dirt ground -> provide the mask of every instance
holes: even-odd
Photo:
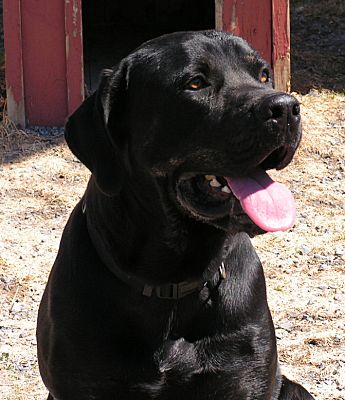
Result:
[[[283,171],[272,173],[276,180],[287,184],[294,194],[298,209],[297,225],[288,232],[263,235],[253,240],[264,266],[268,288],[268,297],[276,329],[280,361],[284,373],[306,386],[317,399],[345,400],[345,198],[345,80],[343,42],[339,41],[337,48],[325,45],[344,35],[344,21],[339,19],[345,9],[343,1],[328,1],[324,8],[316,7],[320,2],[294,0],[292,4],[293,76],[293,88],[302,105],[304,136],[300,149],[293,163]],[[62,230],[73,207],[84,191],[88,178],[88,172],[71,154],[60,137],[50,138],[19,132],[5,120],[0,127],[0,374],[0,394],[4,400],[38,400],[46,398],[46,391],[39,377],[36,356],[35,326],[38,306],[49,272],[57,251]],[[318,38],[324,55],[335,58],[325,66],[315,42],[315,34]]]

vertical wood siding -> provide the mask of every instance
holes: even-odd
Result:
[[[9,117],[21,126],[32,125],[62,126],[68,114],[74,111],[84,98],[82,11],[82,0],[3,0],[7,90]],[[273,65],[275,76],[275,86],[280,90],[289,90],[290,71],[289,0],[215,0],[216,14],[216,28],[232,32],[246,38],[258,52]],[[95,0],[95,6],[101,4]]]
[[[216,29],[228,31],[243,37],[259,52],[264,59],[271,63],[274,72],[275,88],[279,90],[290,90],[290,39],[289,16],[289,0],[262,0],[258,1],[250,0],[216,0]]]
[[[272,0],[272,13],[273,17],[272,34],[273,38],[272,55],[272,62],[275,78],[275,86],[277,90],[290,91],[290,29],[289,6],[289,0]]]
[[[21,2],[22,22],[22,46],[24,74],[25,108],[28,125],[55,125],[59,126],[63,125],[67,112],[66,95],[67,91],[66,76],[66,67],[64,1],[25,0]]]
[[[65,0],[65,22],[66,44],[66,69],[67,91],[68,114],[71,114],[80,104],[84,98],[84,67],[83,46],[82,23],[82,15],[81,0]]]
[[[7,106],[10,119],[16,122],[21,127],[25,127],[25,115],[24,92],[23,70],[22,57],[21,17],[20,0],[3,0],[3,7],[4,29],[4,44],[6,51],[5,65],[6,75],[7,97]]]

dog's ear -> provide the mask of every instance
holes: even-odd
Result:
[[[97,185],[104,194],[111,196],[116,195],[120,190],[125,178],[125,165],[122,157],[120,145],[123,145],[125,134],[125,129],[123,121],[127,83],[127,64],[123,61],[113,70],[107,70],[103,71],[99,87],[95,93],[85,100],[82,104],[69,118],[65,127],[65,137],[68,145],[71,150],[81,162],[91,171],[95,178]]]

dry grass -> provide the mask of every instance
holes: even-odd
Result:
[[[45,139],[35,135],[26,133],[24,130],[18,129],[14,123],[5,114],[0,126],[0,163],[6,162],[13,159],[26,157],[41,151],[49,145],[53,141],[49,138]]]
[[[344,201],[345,187],[344,183],[345,173],[345,95],[327,91],[313,91],[307,96],[296,95],[301,102],[304,125],[304,136],[298,153],[292,165],[285,170],[271,175],[288,183],[294,192],[299,210],[298,224],[292,231],[259,237],[254,240],[265,266],[268,284],[269,299],[277,331],[279,351],[284,370],[293,378],[305,384],[318,399],[345,399],[345,365],[344,361],[345,313],[343,306],[345,299],[344,255],[345,247],[345,205]]]
[[[2,160],[10,160],[0,165],[0,294],[0,312],[1,316],[0,339],[0,389],[1,397],[8,400],[31,399],[44,399],[46,394],[38,372],[36,356],[35,324],[38,306],[49,271],[56,254],[62,229],[71,209],[84,189],[88,178],[88,173],[84,167],[72,157],[64,145],[60,145],[58,140],[54,141],[28,135],[16,129],[12,130],[8,126],[0,128],[3,147]]]
[[[313,90],[307,95],[303,96],[293,93],[299,99],[302,104],[302,108],[304,120],[304,138],[300,150],[306,155],[314,155],[321,156],[325,158],[330,157],[335,157],[341,160],[344,158],[344,152],[343,141],[345,138],[345,132],[344,128],[345,120],[345,94],[342,94],[329,91],[321,91]]]

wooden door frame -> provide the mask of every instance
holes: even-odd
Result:
[[[81,103],[84,99],[85,94],[84,73],[83,37],[82,12],[82,0],[65,0],[65,26],[66,48],[66,67],[68,114],[71,114]]]
[[[22,41],[21,18],[21,7],[20,0],[3,0],[4,41],[5,53],[6,94],[7,98],[7,111],[9,118],[22,128],[26,126],[25,113],[24,89],[23,68]]]

